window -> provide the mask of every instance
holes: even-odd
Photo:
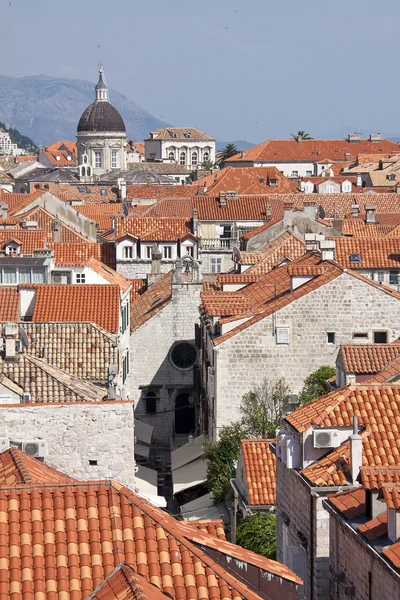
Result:
[[[335,332],[327,332],[327,343],[330,344],[334,344],[335,342]]]
[[[123,366],[122,382],[125,383],[127,376],[129,372],[129,350],[124,357],[123,359],[122,368]]]
[[[86,175],[86,171],[85,167],[82,167],[81,170],[81,175],[84,177]]]
[[[32,283],[39,284],[43,283],[45,282],[44,271],[43,269],[33,269],[32,272]]]
[[[23,268],[19,269],[19,283],[31,283],[31,270],[28,268]]]
[[[76,274],[76,283],[79,284],[85,284],[85,274],[81,273],[83,274]]]
[[[197,360],[197,351],[195,347],[190,343],[186,342],[180,342],[175,345],[172,349],[170,353],[170,359],[172,363],[176,368],[184,370],[191,368]]]
[[[352,335],[353,339],[368,339],[368,333],[366,332],[354,332]]]
[[[198,162],[198,156],[197,152],[192,152],[192,158],[191,162],[192,166],[196,166]]]
[[[126,259],[132,259],[133,257],[133,248],[130,244],[130,246],[124,246],[123,251],[123,257]]]
[[[172,257],[172,246],[164,246],[163,251],[163,258],[166,259],[171,259]]]
[[[19,252],[19,246],[15,245],[10,245],[8,246],[7,247],[7,254],[18,254]]]
[[[186,163],[186,154],[185,152],[181,152],[180,155],[180,161],[179,159],[180,165],[185,165]]]
[[[87,170],[87,175],[90,176],[91,174],[91,169],[88,165]]]
[[[276,327],[276,343],[282,345],[289,345],[290,343],[290,328],[286,326],[278,326],[280,327]]]
[[[175,159],[175,153],[172,151],[171,150],[168,154],[168,158],[170,161],[174,161]]]
[[[185,249],[185,253],[188,257],[189,256],[193,257],[193,251],[194,247],[192,246],[186,246],[184,247]]]
[[[374,331],[373,334],[373,342],[377,344],[380,343],[385,343],[385,345],[388,341],[388,332],[386,331]]]
[[[3,273],[3,283],[6,284],[16,284],[17,282],[17,274],[16,269],[12,268],[4,268]]]
[[[298,177],[298,171],[292,171],[291,176],[292,177]]]
[[[86,154],[83,156],[83,162],[86,164],[88,162],[88,158]]]
[[[117,166],[117,152],[116,150],[112,150],[111,153],[111,168],[116,168]]]
[[[155,392],[151,391],[146,392],[145,403],[145,409],[147,414],[153,414],[157,412],[157,398]]]
[[[381,283],[384,281],[384,272],[380,271],[378,271],[377,274],[377,280],[380,284]]]
[[[352,190],[352,186],[350,182],[343,182],[342,187],[342,192],[347,193],[351,192]]]
[[[222,259],[220,258],[213,258],[213,256],[210,260],[211,268],[211,272],[214,273],[220,273],[222,268]]]
[[[399,281],[399,271],[390,271],[389,276],[389,283],[392,285],[398,285]]]
[[[100,191],[100,195],[105,196],[107,195],[107,190],[105,189],[101,189]]]
[[[204,151],[206,152],[203,152],[203,162],[208,161],[209,161],[209,159],[210,155],[208,151]]]
[[[312,176],[312,171],[306,171],[306,176]]]
[[[326,193],[331,194],[334,192],[334,189],[332,185],[327,185],[326,188]]]
[[[95,162],[95,168],[101,168],[102,166],[102,155],[101,151],[96,151],[94,152]]]
[[[122,325],[122,333],[126,330],[129,324],[129,305],[128,303],[124,305],[121,311]]]
[[[146,253],[146,257],[147,259],[151,259],[152,257],[152,248],[151,246],[147,246],[145,247]]]

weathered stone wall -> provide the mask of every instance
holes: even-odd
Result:
[[[305,377],[324,364],[334,366],[340,344],[353,343],[352,332],[387,329],[389,343],[400,336],[400,301],[377,288],[348,274],[344,274],[283,308],[274,315],[265,318],[215,347],[214,356],[216,367],[216,429],[241,418],[240,403],[243,395],[267,378],[272,383],[283,376],[294,394],[301,391]],[[291,343],[287,345],[277,345],[273,327],[286,325],[291,327]],[[327,343],[327,332],[335,332],[335,344]]]
[[[129,279],[143,278],[144,279],[146,275],[151,272],[151,261],[140,260],[136,260],[130,261],[124,260],[126,261],[117,261],[116,266],[116,271],[120,273],[125,277]],[[169,272],[174,266],[176,261],[173,260],[169,261],[161,261],[161,271],[159,272],[165,273]]]
[[[112,402],[53,404],[4,406],[0,408],[0,436],[15,440],[27,441],[42,438],[47,444],[48,452],[45,462],[70,475],[84,480],[115,479],[134,490],[135,475],[134,448],[134,421],[133,402]],[[89,461],[97,461],[97,465],[90,465]]]
[[[337,600],[347,600],[346,588],[354,586],[355,590],[354,598],[358,600],[392,600],[400,597],[400,576],[396,574],[361,543],[356,534],[345,528],[336,517],[330,516],[330,573],[333,581],[333,574],[344,573],[344,581],[331,583],[331,598]]]
[[[226,273],[234,267],[234,263],[232,259],[232,250],[224,251],[206,251],[199,249],[199,261],[201,265],[201,273],[212,273],[211,258],[221,258],[221,271],[219,272]]]
[[[202,289],[202,283],[172,284],[172,299],[164,308],[131,334],[131,384],[130,397],[135,400],[136,411],[136,418],[154,427],[153,442],[164,447],[169,446],[170,438],[174,431],[174,411],[176,394],[180,391],[193,391],[193,368],[186,370],[180,370],[174,367],[169,358],[170,351],[175,342],[182,341],[188,341],[195,345],[195,324],[199,322],[199,315],[200,293]],[[145,409],[144,395],[148,386],[158,395],[156,414],[146,414]]]

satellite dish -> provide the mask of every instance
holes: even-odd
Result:
[[[321,219],[325,219],[326,213],[325,215],[325,211],[322,205],[319,205],[318,208],[318,217]]]
[[[241,254],[239,249],[235,246],[234,245],[233,251],[233,255],[234,261],[240,263],[241,261]]]
[[[21,340],[23,346],[26,350],[28,349],[30,344],[29,339],[26,332],[25,331],[22,326],[19,326],[19,336]]]

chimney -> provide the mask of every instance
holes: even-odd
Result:
[[[351,206],[351,216],[354,217],[358,217],[360,213],[360,209],[358,203],[353,203]]]
[[[61,241],[61,237],[62,225],[61,221],[57,219],[55,219],[52,224],[52,241],[55,242],[59,242]]]
[[[376,222],[375,214],[376,210],[376,205],[372,204],[367,204],[365,205],[366,217],[366,224],[375,224]]]
[[[336,244],[335,240],[321,240],[320,243],[321,257],[322,261],[329,260],[335,261],[335,250]]]
[[[265,215],[268,220],[272,218],[272,208],[270,204],[267,204],[265,207]]]
[[[208,189],[206,181],[204,181],[203,188],[203,193],[206,194]]]
[[[161,271],[161,264],[162,254],[160,250],[157,245],[154,245],[152,249],[151,256],[151,273],[160,273]]]
[[[303,139],[303,136],[299,135],[298,135],[296,139],[298,143],[302,143]]]
[[[359,133],[351,133],[353,134],[349,134],[347,140],[350,143],[360,143],[361,139],[361,134]]]
[[[350,156],[351,156],[349,152],[345,152],[344,155],[344,159],[345,161],[349,161],[350,160]]]
[[[358,432],[358,417],[353,415],[353,433],[350,437],[350,457],[351,479],[354,485],[356,483],[362,464],[362,438]]]
[[[363,186],[361,174],[359,173],[357,173],[356,178],[356,185],[357,187],[361,187]]]
[[[396,194],[400,195],[400,185],[397,185],[396,188]]]
[[[192,214],[193,226],[193,233],[196,237],[198,233],[198,210],[197,208],[193,208]]]
[[[388,528],[388,536],[392,543],[399,541],[400,535],[400,510],[398,507],[398,505],[393,502],[393,491],[397,497],[396,488],[395,484],[392,486],[387,485],[385,489],[381,489],[379,497],[384,499],[387,510]]]
[[[117,181],[118,194],[118,198],[122,200],[125,200],[127,196],[127,185],[125,180],[121,178],[118,178]]]
[[[219,197],[219,206],[226,206],[226,196],[225,192],[221,191]]]
[[[241,158],[245,158],[247,155],[247,154],[245,150],[242,150],[241,153]]]
[[[17,347],[18,325],[15,323],[11,323],[9,322],[4,325],[3,330],[4,339],[5,355],[5,360],[15,360],[17,357]]]
[[[369,138],[370,142],[378,142],[382,141],[382,137],[381,133],[371,133]]]

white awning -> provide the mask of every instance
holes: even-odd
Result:
[[[135,418],[134,427],[134,432],[137,439],[149,445],[151,444],[152,435],[153,431],[153,427],[140,421]]]
[[[207,463],[201,458],[200,458],[172,471],[173,489],[173,495],[183,490],[191,488],[204,482],[206,477]]]
[[[138,494],[141,495],[159,507],[166,507],[166,501],[164,497],[158,495],[157,478],[157,471],[145,467],[139,466],[136,474],[135,483],[135,487]]]
[[[194,438],[192,443],[187,443],[184,445],[171,452],[171,467],[173,471],[197,459],[203,455],[204,435],[201,435],[196,438]]]
[[[220,512],[214,504],[210,494],[208,493],[192,501],[185,504],[180,507],[180,511],[184,519],[188,521],[193,520],[205,519],[209,519],[213,520],[221,518]]]
[[[148,459],[150,450],[150,447],[145,445],[139,442],[135,444],[134,449],[134,453],[137,455],[145,458]]]

